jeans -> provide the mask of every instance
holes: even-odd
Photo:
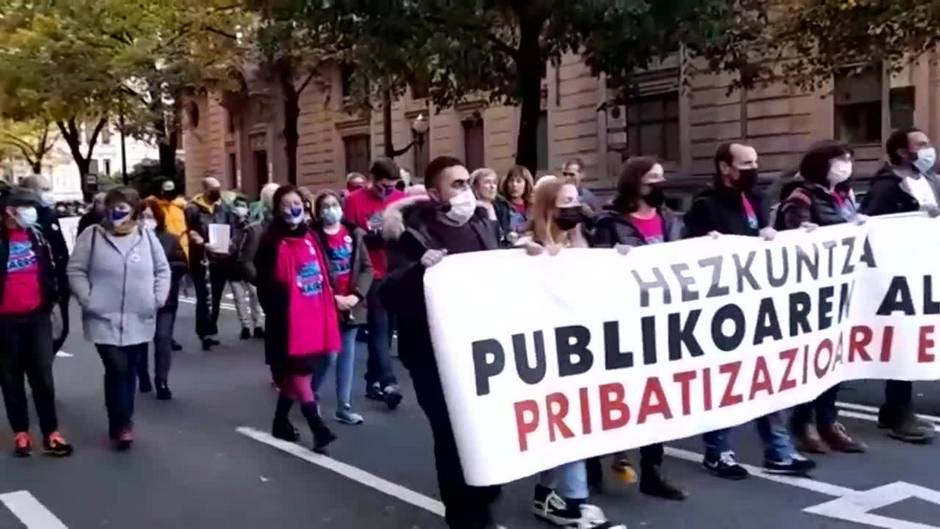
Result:
[[[320,402],[320,391],[331,368],[336,365],[336,393],[338,410],[351,405],[351,396],[355,364],[356,348],[356,339],[358,332],[358,327],[341,327],[341,336],[342,350],[337,354],[323,355],[317,358],[314,369],[313,388],[317,401]]]
[[[411,371],[416,397],[430,424],[434,441],[435,462],[441,499],[445,507],[445,521],[450,529],[485,529],[493,523],[491,507],[500,493],[500,486],[475,487],[467,484],[464,477],[451,424],[444,397],[436,365],[431,362]]]
[[[829,430],[837,420],[837,415],[836,402],[839,388],[838,384],[821,394],[813,401],[802,404],[795,407],[791,419],[791,425],[794,432],[802,434],[813,419],[814,412],[817,429],[821,431]]]
[[[161,309],[157,314],[154,342],[155,381],[164,383],[168,381],[168,375],[172,362],[172,343],[177,311],[177,307],[170,309]],[[149,377],[148,353],[144,352],[138,363],[138,373],[141,378]]]
[[[196,334],[201,339],[218,334],[218,323],[221,301],[228,274],[228,267],[221,263],[210,262],[208,266],[201,263],[197,263],[193,265],[190,272],[196,295]]]
[[[565,464],[542,472],[539,474],[539,484],[544,487],[554,490],[556,494],[567,500],[582,500],[587,499],[589,495],[587,475],[587,471],[585,461],[581,460]]]
[[[47,313],[34,315],[20,316],[9,316],[0,318],[0,383],[8,420],[13,431],[17,433],[29,432],[29,416],[25,382],[27,378],[31,388],[34,403],[43,435],[47,436],[59,429],[55,405],[54,382],[52,368],[54,357],[51,316]]]
[[[264,327],[263,316],[258,297],[256,287],[245,281],[231,281],[230,284],[234,299],[237,317],[241,323],[242,328],[249,329],[260,328]]]
[[[778,411],[755,420],[756,427],[765,447],[765,459],[777,461],[790,461],[796,452],[787,427],[783,412]],[[722,452],[732,451],[729,438],[731,429],[724,429],[706,433],[703,437],[706,451],[705,457],[709,459],[717,459]]]
[[[115,441],[123,430],[132,428],[137,376],[137,365],[141,357],[147,354],[148,343],[126,346],[120,346],[101,344],[95,344],[105,369],[104,382],[105,401],[108,417],[110,438]]]
[[[390,315],[379,300],[379,290],[383,281],[379,280],[373,282],[367,296],[368,359],[365,380],[368,387],[375,383],[379,383],[384,388],[397,382],[393,369],[390,351],[392,339],[390,320]]]

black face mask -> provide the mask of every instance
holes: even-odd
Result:
[[[570,207],[559,208],[555,216],[555,223],[562,231],[568,231],[573,229],[586,220],[586,216],[583,210],[580,206],[572,206]]]
[[[664,192],[661,186],[657,185],[651,185],[648,192],[642,197],[644,201],[649,206],[657,209],[661,208],[664,203],[665,198],[664,196]]]
[[[739,172],[739,179],[732,184],[739,192],[750,192],[755,186],[758,179],[758,173],[757,169],[741,169]]]
[[[221,196],[221,192],[217,190],[213,190],[215,191],[209,191],[206,196],[211,201],[217,201]]]

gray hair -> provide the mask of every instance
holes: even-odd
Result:
[[[471,187],[475,188],[479,180],[487,176],[494,176],[499,182],[499,177],[495,170],[488,168],[481,168],[472,172],[470,176],[470,181]]]

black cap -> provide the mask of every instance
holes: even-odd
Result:
[[[400,179],[401,177],[400,169],[396,162],[387,158],[378,158],[371,164],[370,172],[376,180],[391,180],[396,181]]]
[[[41,200],[38,194],[31,190],[21,187],[14,187],[7,192],[0,201],[4,207],[9,207],[32,206],[37,207],[41,205]]]

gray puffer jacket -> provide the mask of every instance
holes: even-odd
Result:
[[[83,309],[83,320],[86,339],[96,344],[123,346],[147,343],[154,338],[157,310],[165,304],[171,285],[171,270],[161,243],[152,231],[139,229],[126,236],[129,240],[119,240],[99,225],[84,231],[77,240],[67,268],[70,288]]]

